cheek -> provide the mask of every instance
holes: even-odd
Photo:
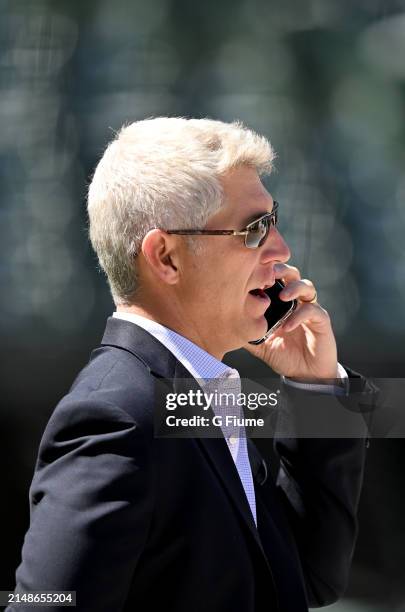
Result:
[[[245,293],[244,289],[246,282],[241,278],[240,271],[230,271],[228,276],[224,280],[219,290],[220,294],[218,301],[218,310],[221,306],[226,313],[233,312],[235,315],[243,311],[245,303]]]
[[[193,257],[188,263],[183,272],[183,278],[182,295],[187,297],[189,303],[204,305],[204,309],[210,304],[215,304],[220,292],[221,284],[219,280],[219,276],[212,261],[202,255]]]
[[[247,289],[254,265],[246,260],[245,253],[240,253],[239,249],[232,250],[229,246],[227,249],[206,249],[192,259],[187,268],[188,283],[194,287],[194,294],[199,293],[200,301],[210,305],[210,310],[214,307],[220,312],[243,308],[246,298]]]

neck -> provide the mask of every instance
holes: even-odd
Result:
[[[150,320],[158,323],[170,329],[183,336],[213,356],[221,362],[226,351],[221,351],[218,346],[214,346],[203,336],[201,327],[195,324],[192,317],[186,315],[182,309],[171,311],[165,307],[164,309],[153,307],[150,304],[140,303],[128,305],[117,305],[117,311],[130,313],[145,317]],[[155,303],[162,303],[157,299]]]

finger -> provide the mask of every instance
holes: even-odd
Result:
[[[281,263],[274,264],[275,279],[282,279],[286,282],[288,282],[301,279],[300,271],[296,267]]]
[[[311,280],[306,279],[302,279],[298,281],[293,281],[287,284],[285,288],[281,291],[279,295],[281,299],[286,301],[294,299],[301,299],[304,301],[309,301],[313,299],[316,294],[316,290]]]
[[[327,311],[317,304],[300,304],[294,312],[283,325],[281,331],[290,332],[305,323],[324,325],[329,321],[329,315]]]

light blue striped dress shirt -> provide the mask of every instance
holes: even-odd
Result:
[[[227,391],[236,395],[241,392],[241,383],[238,371],[229,367],[183,336],[156,322],[136,314],[121,312],[114,312],[113,316],[136,324],[146,330],[164,345],[183,365],[198,382],[203,390],[209,391],[213,378],[221,385],[220,381],[223,380]],[[255,523],[257,524],[255,493],[252,474],[248,456],[246,435],[245,437],[244,427],[232,432],[223,428],[224,437],[235,465],[249,504]],[[213,409],[216,413],[220,407],[213,404]]]

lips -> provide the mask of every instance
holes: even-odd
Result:
[[[269,296],[267,295],[266,290],[274,285],[275,281],[276,280],[272,279],[269,284],[263,284],[249,291],[249,294],[258,302],[262,304],[266,304],[266,308],[270,303],[271,301]]]
[[[250,294],[255,295],[262,295],[266,290],[267,289],[273,286],[275,282],[275,280],[273,280],[269,283],[271,284],[264,284],[260,285],[249,291]]]
[[[256,288],[258,289],[254,289],[249,292],[250,296],[258,302],[261,302],[262,304],[266,304],[266,308],[270,303],[270,297],[266,294],[264,290],[260,288]]]
[[[266,296],[264,289],[258,288],[256,289],[254,289],[249,292],[251,295],[259,297],[263,297],[262,298]]]

